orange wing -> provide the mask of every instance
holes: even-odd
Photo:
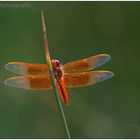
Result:
[[[4,81],[4,84],[12,87],[21,88],[31,90],[46,90],[51,89],[51,85],[50,78],[49,76],[37,75],[33,75],[31,76],[23,76],[13,77],[8,79]],[[68,97],[65,85],[63,78],[62,77],[60,81],[57,81],[56,79],[56,83],[58,91],[62,101],[67,105],[68,105]]]
[[[48,74],[48,69],[47,64],[35,64],[20,62],[9,62],[11,63],[7,63],[5,66],[6,69],[16,74],[23,75],[28,75],[43,74]]]
[[[73,87],[80,87],[89,86],[96,83],[103,81],[110,78],[114,76],[113,72],[101,70],[98,70],[96,71],[82,72],[78,73],[64,73],[64,81],[61,81],[59,84],[57,83],[58,90],[64,93],[65,95],[65,100],[67,97],[66,93],[67,94],[65,90],[65,85],[70,88]],[[4,84],[10,86],[14,87],[27,89],[32,90],[46,90],[51,88],[50,76],[38,75],[34,75],[30,76],[23,76],[13,77],[8,79],[4,81]],[[62,95],[61,93],[60,96]]]
[[[35,75],[31,76],[23,76],[13,77],[8,79],[4,81],[4,84],[10,86],[18,88],[20,88],[32,90],[46,90],[51,88],[51,86],[50,77],[48,76],[38,75]]]
[[[65,73],[64,76],[64,80],[66,87],[70,87],[68,88],[75,87],[82,87],[89,86],[96,83],[103,81],[109,78],[113,77],[114,74],[112,72],[108,71],[100,70],[95,71],[84,72],[76,73]]]
[[[71,62],[63,65],[62,67],[65,73],[66,72],[77,72],[84,71],[88,71],[100,66],[105,63],[111,59],[111,56],[107,54],[101,54],[97,55],[84,59]]]

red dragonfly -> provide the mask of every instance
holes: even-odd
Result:
[[[91,71],[94,69],[100,66],[112,58],[107,54],[97,54],[99,55],[92,56],[88,58],[75,61],[63,65],[57,60],[51,60],[55,79],[61,100],[67,105],[68,103],[68,97],[66,89],[66,87],[70,88],[77,87],[82,87],[89,86],[96,83],[100,82],[112,77],[114,75],[112,71],[99,70]],[[8,79],[4,81],[5,85],[20,88],[31,90],[46,90],[51,89],[51,83],[47,64],[35,64],[20,62],[10,62],[5,65],[5,68],[10,71],[14,73],[22,76],[13,77]]]

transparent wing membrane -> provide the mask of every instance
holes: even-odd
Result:
[[[30,63],[18,62],[9,62],[11,63],[7,63],[5,66],[6,69],[16,74],[21,75],[28,75],[43,74],[48,74],[48,69],[47,64],[34,64]]]
[[[64,75],[64,79],[66,87],[80,87],[89,86],[96,83],[103,81],[112,77],[113,77],[114,74],[112,72],[108,71],[100,70],[98,70],[96,71],[83,72],[77,73],[65,73]]]
[[[84,59],[71,62],[63,65],[62,67],[65,73],[66,72],[74,72],[87,71],[91,70],[102,65],[111,59],[111,56],[107,54],[100,54],[98,55],[97,55]]]
[[[4,84],[12,87],[27,89],[32,90],[46,90],[51,88],[51,86],[50,77],[48,76],[38,75],[34,75],[32,76],[23,76],[13,77],[8,79],[4,81]]]

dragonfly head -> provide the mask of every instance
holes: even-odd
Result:
[[[62,70],[61,66],[62,66],[60,62],[57,60],[51,60],[54,73],[56,79],[61,79],[62,75]]]
[[[60,63],[58,60],[51,60],[52,64],[53,70],[55,70],[60,67],[61,64]]]

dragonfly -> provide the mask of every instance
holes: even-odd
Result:
[[[56,84],[59,94],[61,101],[65,103],[64,104],[68,105],[68,96],[66,88],[83,87],[89,86],[100,82],[110,78],[114,76],[113,72],[106,70],[92,70],[102,65],[111,59],[111,56],[107,54],[99,54],[94,56],[93,56],[83,59],[74,61],[63,65],[57,60],[51,60],[54,75]],[[37,64],[21,62],[10,62],[5,65],[6,69],[20,76],[9,78],[4,81],[4,84],[12,87],[21,88],[29,90],[48,90],[52,88],[51,83],[49,72],[47,64]]]

